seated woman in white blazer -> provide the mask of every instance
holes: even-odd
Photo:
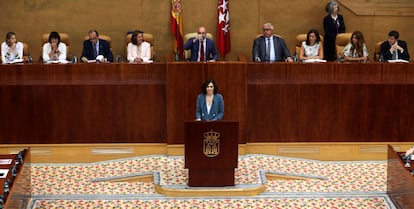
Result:
[[[128,44],[127,49],[128,53],[127,56],[127,60],[131,63],[135,63],[146,62],[150,60],[151,58],[151,50],[150,45],[149,43],[144,41],[143,36],[144,32],[139,30],[135,30],[131,37],[131,42]]]

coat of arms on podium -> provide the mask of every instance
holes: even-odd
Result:
[[[217,156],[220,152],[220,141],[219,136],[220,138],[220,133],[212,130],[209,131],[204,133],[203,136],[204,134],[203,152],[205,156],[209,157],[213,157]]]

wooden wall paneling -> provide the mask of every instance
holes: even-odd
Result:
[[[195,116],[196,102],[198,94],[201,93],[201,88],[202,84],[207,78],[207,63],[195,63],[179,62],[177,63],[168,63],[167,68],[167,73],[166,77],[167,81],[166,90],[166,101],[167,141],[168,144],[184,144],[184,122],[187,120],[194,120]]]
[[[207,77],[215,80],[218,86],[219,93],[223,95],[225,106],[225,113],[224,120],[233,120],[239,122],[239,144],[243,144],[247,142],[246,135],[246,111],[248,110],[247,103],[246,67],[246,63],[235,62],[230,65],[227,63],[212,63],[208,64]]]
[[[130,65],[126,67],[119,65],[83,65],[67,65],[73,70],[67,71],[65,65],[27,65],[23,71],[17,70],[13,73],[6,73],[15,79],[0,83],[1,101],[0,115],[1,121],[6,121],[7,125],[0,126],[0,140],[8,140],[7,143],[71,143],[94,142],[98,143],[105,142],[165,142],[166,137],[165,130],[166,125],[165,118],[166,112],[165,77],[165,65]],[[61,70],[65,71],[65,75],[58,71]]]
[[[396,152],[392,146],[388,145],[387,168],[387,193],[390,198],[396,207],[397,208],[411,208],[414,203],[414,193],[412,189],[414,186],[414,179],[412,175],[408,170],[408,169],[404,167],[404,162],[401,160],[399,154],[402,152]]]

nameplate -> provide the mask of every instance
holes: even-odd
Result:
[[[8,165],[12,163],[12,159],[0,159],[0,165]]]
[[[2,179],[6,178],[9,171],[9,169],[0,169],[0,179]]]

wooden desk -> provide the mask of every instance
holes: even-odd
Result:
[[[411,106],[414,102],[414,65],[408,64],[354,63],[346,63],[340,64],[329,63],[325,64],[249,64],[247,79],[247,106],[249,110],[246,114],[249,125],[247,138],[249,142],[327,142],[331,141],[340,142],[385,141],[410,141],[414,136],[413,124],[414,110]]]
[[[403,209],[410,209],[414,203],[414,178],[409,171],[405,168],[404,163],[401,159],[399,155],[392,147],[393,146],[388,145],[388,149],[387,172],[387,193],[394,204],[396,208]]]
[[[209,78],[215,79],[225,100],[225,119],[239,121],[239,143],[254,142],[398,142],[411,141],[414,137],[414,79],[414,64],[362,63],[321,63],[313,64],[291,63],[255,63],[233,62],[199,63],[177,62],[171,63],[137,64],[78,64],[56,65],[35,64],[15,65],[0,65],[0,143],[30,144],[35,143],[140,143],[150,142],[174,144],[184,144],[184,121],[194,119],[196,98],[201,91],[201,83]]]
[[[165,142],[166,135],[165,130],[166,99],[165,90],[165,64],[140,65],[118,64],[92,64],[58,65],[31,64],[27,65],[0,65],[0,143],[78,143],[89,142],[93,143],[120,142]]]
[[[7,178],[12,180],[12,182],[9,186],[9,191],[8,195],[4,195],[4,184],[7,179],[0,179],[0,194],[2,194],[6,197],[6,201],[4,207],[6,209],[17,209],[24,208],[28,207],[29,200],[31,197],[31,189],[30,156],[29,149],[26,150],[22,156],[22,163],[17,166],[17,174],[15,178],[12,177],[12,173],[11,169],[15,163],[18,159],[18,154],[0,155],[0,159],[12,159],[12,163],[8,165],[1,165],[0,168],[6,169],[10,169],[8,173]]]

